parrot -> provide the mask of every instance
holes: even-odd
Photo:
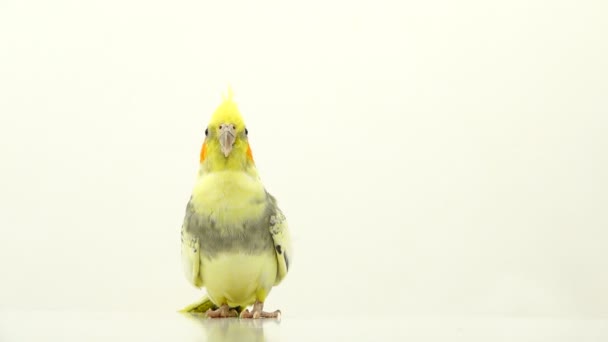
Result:
[[[204,312],[208,318],[238,317],[243,318],[280,318],[281,310],[270,312],[263,311],[264,303],[272,288],[280,284],[287,274],[292,256],[291,241],[286,218],[277,205],[277,200],[266,190],[257,171],[249,141],[249,133],[230,89],[228,94],[214,112],[206,129],[199,157],[200,164],[194,187],[188,202],[181,230],[181,255],[184,272],[188,281],[197,288],[205,288],[208,295],[198,302],[185,308],[182,312]],[[246,308],[253,305],[251,312]]]

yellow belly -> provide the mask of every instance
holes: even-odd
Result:
[[[227,304],[232,307],[239,306],[245,306],[253,304],[257,300],[263,302],[270,291],[275,281],[277,272],[277,262],[274,250],[271,249],[267,252],[260,255],[230,254],[227,253],[219,255],[212,259],[202,258],[201,262],[202,278],[208,294],[212,301],[218,305]]]

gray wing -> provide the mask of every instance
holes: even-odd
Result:
[[[193,225],[197,224],[199,220],[196,220],[196,214],[194,213],[190,199],[187,206],[184,221],[181,230],[181,254],[184,271],[186,277],[191,284],[199,288],[203,286],[203,282],[200,270],[201,265],[200,258],[200,243],[198,235],[194,233]]]
[[[287,221],[284,215],[277,205],[276,200],[273,196],[267,193],[269,216],[268,218],[269,228],[273,241],[276,255],[278,268],[277,271],[277,277],[275,283],[276,286],[284,279],[288,272],[290,264],[290,259],[292,256],[292,250],[291,241]]]

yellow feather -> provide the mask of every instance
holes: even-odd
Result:
[[[224,171],[218,172],[206,173],[199,176],[192,194],[192,203],[196,212],[205,216],[212,218],[220,227],[246,221],[253,221],[259,218],[263,215],[265,208],[265,191],[261,182],[247,173],[235,171]]]
[[[273,285],[276,277],[277,269],[276,257],[273,251],[269,250],[268,252],[260,255],[232,254],[224,254],[212,259],[202,258],[201,263],[202,276],[205,281],[205,287],[210,298],[216,303],[226,303],[231,307],[252,305],[256,300],[264,301]]]

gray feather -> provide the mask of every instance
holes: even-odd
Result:
[[[277,206],[275,198],[266,192],[266,208],[264,213],[260,219],[253,221],[247,221],[240,224],[221,228],[217,226],[216,222],[209,217],[204,216],[195,212],[190,199],[187,205],[183,228],[186,232],[198,239],[201,254],[209,258],[213,258],[220,253],[237,251],[243,253],[254,255],[276,248],[273,241],[273,237],[270,230],[271,221],[280,211]]]

